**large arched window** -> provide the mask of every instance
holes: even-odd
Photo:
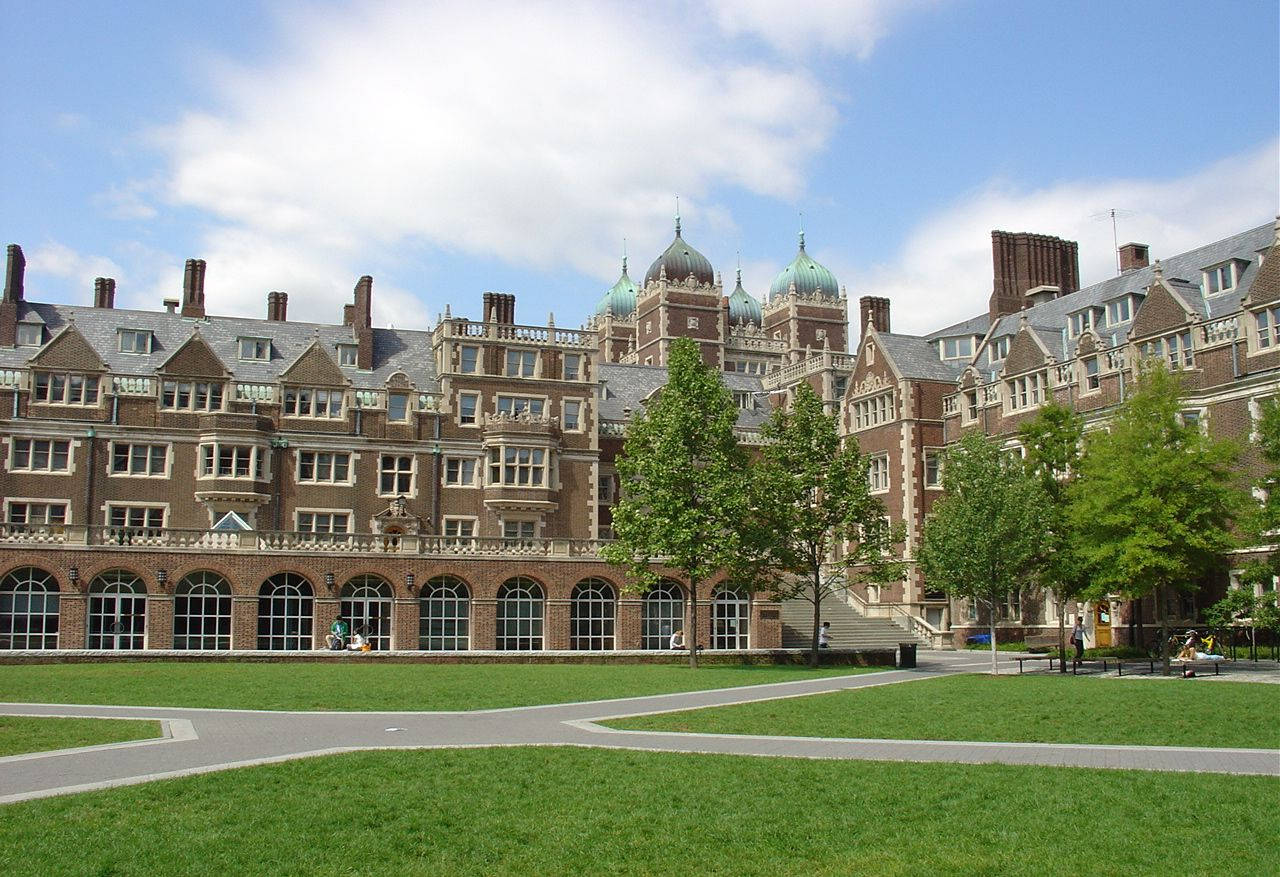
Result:
[[[571,649],[608,650],[615,648],[615,633],[616,601],[614,589],[608,582],[598,578],[587,578],[577,584],[572,592],[571,603]]]
[[[361,575],[350,580],[342,587],[340,617],[349,622],[351,633],[363,635],[374,650],[389,650],[391,646],[391,635],[392,588],[387,581],[376,575]]]
[[[87,645],[89,649],[126,650],[144,648],[146,605],[145,587],[138,576],[125,570],[109,570],[94,579],[89,588]]]
[[[712,612],[712,649],[748,649],[748,632],[750,612],[750,604],[748,595],[745,590],[726,584],[722,584],[716,588],[713,595]]]
[[[544,597],[542,587],[533,579],[518,576],[506,581],[498,591],[497,600],[497,626],[496,647],[500,650],[541,650],[543,646],[543,623]]]
[[[679,584],[669,579],[662,579],[645,593],[642,610],[642,647],[646,649],[669,649],[672,632],[684,627],[684,601],[683,592]],[[685,642],[690,643],[691,639],[686,636]]]
[[[469,650],[469,590],[465,582],[453,576],[439,576],[429,580],[423,588],[420,597],[420,615],[419,648],[425,650]]]
[[[231,648],[231,593],[229,583],[218,574],[207,571],[197,571],[189,574],[181,579],[175,588],[173,621],[174,625],[173,649],[224,650]]]
[[[58,644],[59,599],[57,582],[52,575],[34,567],[23,567],[11,571],[0,582],[0,649],[54,649]]]
[[[259,599],[257,648],[264,650],[310,650],[313,646],[312,632],[313,610],[313,590],[307,579],[292,573],[280,573],[268,579],[261,587]]]

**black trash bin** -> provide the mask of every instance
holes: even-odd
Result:
[[[916,652],[917,648],[917,643],[899,643],[899,655],[898,668],[915,668],[917,664]]]

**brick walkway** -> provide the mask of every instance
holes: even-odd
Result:
[[[987,661],[970,653],[923,653],[919,669],[603,701],[469,712],[302,713],[143,707],[0,704],[0,714],[152,719],[161,721],[166,733],[162,739],[0,758],[0,804],[299,758],[365,749],[548,745],[568,745],[645,750],[811,758],[1061,766],[1280,775],[1280,751],[1100,745],[805,738],[617,731],[593,723],[602,719],[781,698],[903,682],[983,669]]]

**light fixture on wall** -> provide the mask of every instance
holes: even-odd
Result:
[[[166,569],[158,569],[156,572],[156,580],[162,591],[168,591],[167,585],[168,579],[168,573]]]
[[[415,592],[415,588],[416,578],[414,573],[408,572],[405,576],[405,583],[407,591],[412,596]]]
[[[79,576],[78,566],[71,566],[68,571],[68,579],[73,586],[78,582]]]
[[[325,585],[329,592],[333,593],[335,589],[335,576],[333,572],[326,572],[324,576]]]

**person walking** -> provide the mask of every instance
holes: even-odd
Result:
[[[1071,634],[1070,641],[1075,646],[1075,654],[1073,662],[1074,667],[1078,667],[1083,660],[1085,644],[1085,631],[1082,617],[1078,616]]]
[[[821,626],[818,632],[818,647],[821,649],[828,649],[830,646],[830,621],[824,621]]]

